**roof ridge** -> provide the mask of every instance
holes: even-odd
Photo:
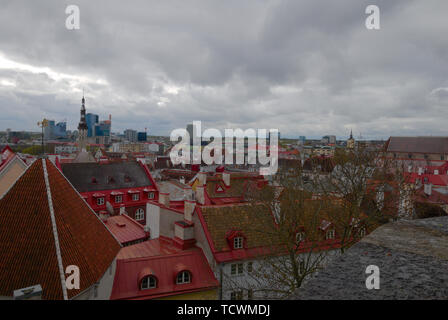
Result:
[[[106,229],[112,236],[117,242],[120,246],[121,247],[122,247],[121,243],[109,229],[106,225],[99,217],[96,213],[90,206],[86,201],[84,198],[73,185],[70,181],[63,173],[59,168],[52,163],[53,165],[59,172],[62,176],[68,183],[76,193],[82,200],[87,206],[89,209],[97,218],[103,225]]]
[[[43,171],[47,194],[48,204],[50,212],[50,215],[55,243],[58,265],[60,276],[63,295],[64,300],[68,300],[68,296],[65,281],[66,281],[63,266],[61,253],[58,234],[53,204],[52,199],[50,186],[47,169],[46,164],[46,160],[42,158]]]

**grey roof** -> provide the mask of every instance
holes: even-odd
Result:
[[[327,267],[303,285],[291,298],[296,299],[434,299],[448,299],[448,217],[441,217],[418,220],[393,222],[379,228],[349,249],[345,253],[329,263]],[[368,276],[365,268],[370,265],[375,265],[379,267],[380,273],[380,289],[367,289],[365,283]]]
[[[134,160],[129,162],[124,162],[104,164],[92,163],[72,163],[62,164],[62,172],[76,189],[80,192],[98,191],[125,188],[143,187],[152,185],[151,181],[140,164]],[[96,183],[91,182],[94,177],[96,179]]]
[[[426,137],[390,137],[390,138],[387,144],[387,151],[390,152],[417,153],[440,154],[439,153],[444,154],[448,153],[448,137],[434,137],[428,136]]]

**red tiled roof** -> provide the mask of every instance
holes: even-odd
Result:
[[[219,284],[214,275],[201,249],[196,247],[186,250],[182,250],[174,246],[169,239],[160,238],[152,240],[146,241],[142,243],[122,248],[117,259],[117,268],[115,276],[111,299],[152,299],[175,295],[212,289],[217,288]],[[140,286],[141,277],[149,274],[155,276],[157,280],[157,287],[153,289],[140,290]],[[188,270],[192,273],[191,283],[176,285],[175,278],[178,272],[184,270]]]
[[[67,290],[67,297],[71,298],[88,288],[99,280],[112,262],[120,249],[120,245],[95,214],[82,199],[58,169],[48,160],[38,160],[33,163],[4,197],[0,201],[0,296],[12,296],[13,290],[39,284],[43,287],[43,299],[64,299],[60,271],[71,265],[75,265],[79,267],[81,277],[80,282],[80,289]],[[62,268],[58,265],[57,242],[60,249],[60,257],[62,261]],[[54,220],[58,238],[58,243],[52,226],[52,216]],[[48,183],[45,178],[45,166],[47,170]],[[49,199],[50,192],[51,196],[51,205]]]
[[[122,244],[134,241],[146,239],[149,234],[144,231],[144,227],[139,223],[130,217],[126,215],[116,215],[108,218],[105,222],[106,226],[110,231],[117,239]]]

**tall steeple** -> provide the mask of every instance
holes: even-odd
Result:
[[[351,128],[350,137],[347,141],[347,148],[350,149],[354,149],[355,145],[355,141],[353,137],[352,130]]]
[[[86,116],[85,102],[84,93],[82,99],[82,104],[80,113],[81,115],[80,117],[80,121],[78,127],[78,143],[79,151],[84,151],[86,150],[87,130],[88,129],[85,116]]]

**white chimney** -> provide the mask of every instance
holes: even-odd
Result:
[[[191,200],[185,200],[184,203],[184,220],[188,222],[193,222],[193,220],[192,216],[195,208],[196,202]]]
[[[198,203],[203,205],[204,203],[205,205],[205,186],[197,186],[196,189],[196,198]]]
[[[199,185],[200,186],[202,186],[206,184],[207,177],[207,173],[205,172],[198,172],[197,177],[198,177]]]
[[[434,170],[434,175],[438,175],[439,174],[439,170],[435,169],[437,170]]]
[[[420,167],[418,169],[418,175],[422,175],[423,171],[423,169],[424,168]]]
[[[126,214],[125,209],[125,205],[123,204],[121,205],[120,206],[119,214],[122,215]]]
[[[224,184],[228,187],[230,186],[231,176],[231,174],[226,172],[223,172],[222,174],[222,178],[224,182]]]
[[[159,195],[159,203],[164,205],[168,207],[169,207],[170,204],[169,193],[164,193],[160,192]]]
[[[429,196],[432,194],[432,184],[430,183],[428,184],[424,184],[424,193]]]

